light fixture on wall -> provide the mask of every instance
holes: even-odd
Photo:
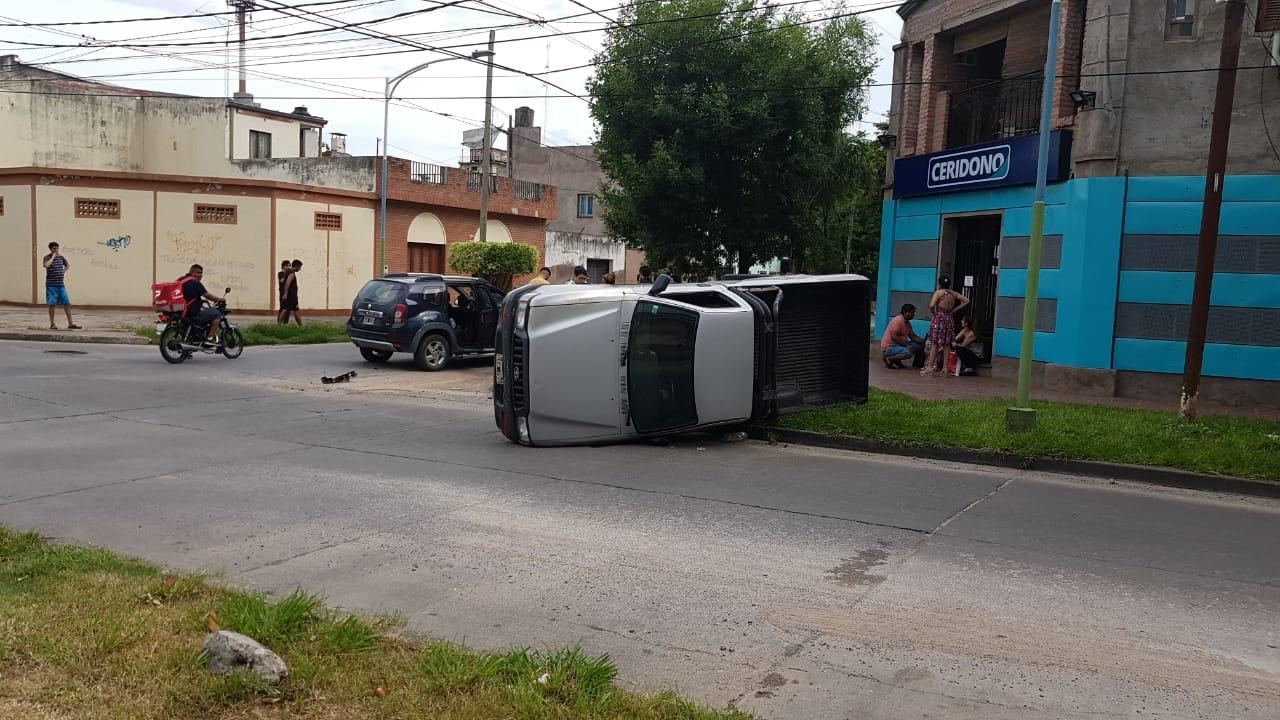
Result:
[[[897,136],[889,133],[883,133],[876,136],[876,140],[881,147],[887,150],[896,147],[897,141]]]
[[[1074,106],[1072,114],[1078,114],[1080,110],[1095,107],[1096,92],[1080,90],[1076,90],[1069,93]]]

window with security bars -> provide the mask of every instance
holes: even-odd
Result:
[[[194,204],[194,222],[199,223],[224,224],[237,224],[237,205]]]
[[[1269,32],[1280,31],[1280,0],[1259,0],[1256,21],[1256,31],[1261,32]]]
[[[75,203],[75,218],[119,219],[121,210],[119,200],[76,198]]]
[[[315,212],[314,227],[317,230],[334,231],[342,231],[342,215],[337,213],[319,212]]]

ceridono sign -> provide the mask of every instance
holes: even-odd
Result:
[[[893,198],[901,198],[970,191],[982,191],[1004,187],[1034,184],[1038,152],[1038,135],[1029,135],[959,148],[951,148],[930,154],[901,157],[894,162]],[[1050,133],[1046,181],[1053,183],[1066,180],[1070,172],[1070,132],[1063,130]]]
[[[1008,144],[941,155],[930,158],[928,164],[927,187],[933,189],[1003,180],[1008,175],[1011,157],[1011,149]]]

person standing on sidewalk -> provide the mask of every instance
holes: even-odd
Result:
[[[284,279],[283,295],[281,304],[280,323],[287,325],[291,314],[299,327],[303,325],[299,310],[299,302],[297,276],[303,264],[300,260],[294,259],[291,264],[289,273]]]
[[[970,299],[950,288],[950,278],[944,275],[939,278],[938,288],[932,296],[929,305],[931,316],[931,325],[926,338],[931,345],[927,351],[928,355],[925,368],[921,370],[921,375],[931,375],[938,371],[937,362],[940,355],[944,371],[947,357],[954,344],[956,332],[954,315],[970,304]]]
[[[56,330],[55,313],[56,306],[62,305],[66,317],[68,329],[75,330],[82,328],[73,321],[70,299],[65,286],[65,274],[71,265],[60,252],[60,245],[56,242],[51,242],[48,246],[50,253],[44,256],[42,263],[46,271],[46,298],[51,330]]]

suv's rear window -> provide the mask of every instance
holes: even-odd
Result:
[[[406,293],[406,285],[398,282],[382,280],[371,280],[365,284],[358,295],[358,302],[371,302],[378,305],[392,304],[400,301]]]

